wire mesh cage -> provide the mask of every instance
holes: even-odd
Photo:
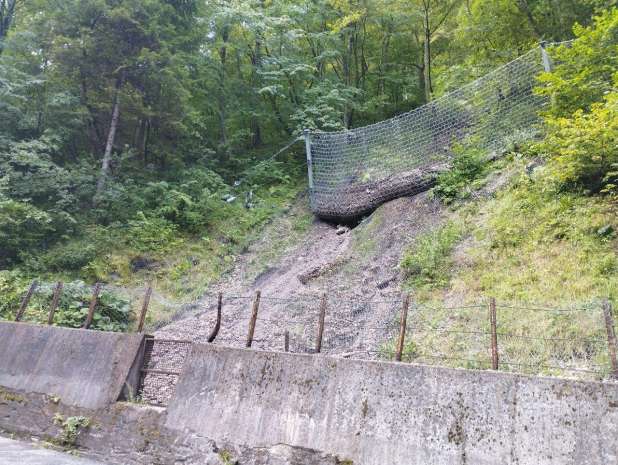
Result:
[[[434,182],[436,175],[447,168],[456,144],[468,141],[488,152],[505,150],[512,143],[530,138],[539,132],[539,112],[547,103],[547,98],[534,92],[537,75],[547,67],[545,48],[537,47],[513,61],[458,89],[411,111],[372,125],[338,132],[314,132],[307,134],[311,172],[310,187],[311,207],[315,214],[326,219],[350,220],[365,214],[390,199],[424,190]]]

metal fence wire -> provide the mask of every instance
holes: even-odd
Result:
[[[615,353],[616,342],[610,301],[593,301],[579,306],[549,307],[538,304],[498,302],[494,299],[463,305],[426,305],[393,295],[369,299],[325,295],[300,295],[293,298],[278,298],[267,296],[228,296],[222,299],[222,314],[218,331],[212,343],[227,347],[308,354],[322,354],[339,357],[369,360],[400,361],[455,368],[490,369],[536,375],[560,376],[585,380],[604,380],[618,377]],[[218,296],[209,295],[198,312],[173,325],[158,332],[146,354],[142,400],[164,406],[172,394],[192,342],[203,343],[216,325],[217,317],[216,304]],[[169,339],[174,335],[188,339]]]
[[[447,168],[457,143],[472,142],[475,147],[488,152],[505,150],[512,144],[536,136],[539,131],[539,112],[548,102],[548,98],[535,93],[536,78],[542,70],[551,70],[551,61],[544,45],[538,47],[462,87],[411,111],[368,126],[337,132],[305,131],[309,171],[310,200],[313,212],[323,218],[337,220],[350,220],[371,211],[385,201],[424,190],[435,180],[436,174]]]

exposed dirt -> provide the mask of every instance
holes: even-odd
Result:
[[[315,352],[321,295],[325,295],[328,302],[322,351],[333,355],[369,358],[390,357],[398,331],[398,320],[402,299],[401,278],[398,266],[403,253],[417,238],[441,225],[451,214],[427,192],[385,202],[352,230],[314,218],[304,230],[296,227],[311,218],[306,197],[300,198],[291,210],[266,227],[260,239],[251,245],[245,253],[237,258],[232,270],[210,289],[208,295],[193,305],[185,306],[172,322],[156,331],[156,337],[204,342],[215,325],[217,293],[223,293],[223,317],[221,329],[215,343],[239,347],[245,347],[254,297],[257,291],[262,291],[252,348],[283,351],[285,332],[289,333],[289,347],[292,352]],[[490,197],[503,187],[512,174],[509,169],[491,174],[484,185],[473,197]],[[466,237],[453,253],[455,261],[464,267],[470,241]],[[443,296],[448,301],[462,297],[456,294]],[[155,353],[152,368],[157,368],[158,360]],[[156,388],[151,393],[156,397]]]
[[[265,229],[264,234],[237,259],[234,268],[211,288],[205,297],[192,305],[185,306],[172,322],[155,332],[156,339],[187,340],[205,343],[215,325],[217,293],[223,293],[223,315],[221,328],[214,343],[245,348],[255,293],[261,291],[259,310],[252,347],[267,350],[283,350],[286,331],[289,336],[289,349],[293,352],[315,352],[322,294],[326,296],[327,306],[322,352],[342,356],[359,356],[365,358],[391,357],[392,346],[398,332],[398,315],[402,304],[400,275],[398,265],[403,251],[415,238],[439,225],[446,217],[439,202],[431,199],[427,193],[400,198],[384,204],[350,231],[315,218],[304,232],[299,232],[293,219],[309,218],[307,198],[301,198],[288,214],[277,219]],[[162,342],[155,345],[148,369],[180,370],[181,361],[186,355],[186,345]],[[164,404],[173,390],[175,376],[147,374],[142,395],[146,401]]]
[[[216,294],[221,291],[224,295],[223,322],[217,342],[239,346],[245,343],[254,294],[260,289],[261,297],[254,347],[280,350],[283,346],[283,333],[290,330],[291,351],[310,351],[314,348],[320,295],[326,292],[328,300],[325,341],[325,351],[348,352],[358,350],[377,351],[394,322],[400,306],[400,280],[398,266],[403,249],[420,234],[432,229],[443,220],[440,204],[424,193],[411,197],[403,197],[384,204],[352,230],[343,231],[335,225],[315,219],[298,241],[285,249],[278,250],[286,241],[286,217],[279,218],[267,227],[262,238],[249,247],[248,251],[238,258],[232,271],[210,289],[207,297],[172,323],[158,330],[156,337],[204,341],[214,326]],[[268,263],[257,263],[261,272],[256,273],[256,263],[267,250],[278,251],[279,257]],[[307,200],[302,198],[291,214],[306,214]]]

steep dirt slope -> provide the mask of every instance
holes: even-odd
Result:
[[[287,216],[278,219],[266,229],[262,238],[253,244],[237,261],[232,271],[209,290],[209,294],[197,305],[157,332],[157,337],[205,341],[215,323],[216,293],[224,293],[223,322],[217,343],[244,346],[254,293],[259,289],[262,293],[254,347],[269,349],[282,349],[284,331],[290,331],[292,351],[310,351],[314,348],[320,294],[327,293],[329,303],[327,315],[324,350],[333,353],[348,353],[356,351],[375,352],[391,333],[400,304],[400,279],[397,267],[403,249],[417,236],[439,224],[444,216],[439,203],[429,198],[427,192],[415,196],[400,198],[384,204],[352,230],[344,230],[336,225],[313,219],[308,229],[299,235],[290,218],[309,218],[307,199],[302,197]],[[299,236],[290,240],[292,234]]]

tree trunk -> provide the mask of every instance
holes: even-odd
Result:
[[[429,22],[429,13],[430,12],[426,11],[424,17],[424,35],[423,58],[423,67],[424,79],[425,97],[427,103],[431,100],[431,95],[433,90],[431,80],[431,50],[430,46],[431,36],[431,32]]]
[[[217,97],[220,135],[219,148],[220,161],[227,161],[228,147],[227,148],[228,142],[226,128],[226,118],[227,120],[226,109],[227,104],[226,99],[226,75],[227,53],[227,46],[229,38],[229,28],[226,24],[222,29],[222,44],[219,50],[220,65],[219,74],[219,91]]]
[[[351,86],[351,70],[354,47],[354,39],[352,34],[348,32],[345,36],[346,52],[343,59],[343,80],[346,87]],[[344,106],[343,117],[343,123],[345,128],[349,129],[351,125],[352,114],[352,109],[350,105],[346,103]]]
[[[529,6],[527,0],[518,0],[517,3],[519,10],[525,15],[528,22],[533,32],[538,40],[540,40],[542,35],[540,31],[537,23],[533,16]]]
[[[0,56],[3,51],[3,43],[7,36],[14,19],[17,0],[0,0]]]
[[[259,106],[259,99],[257,96],[256,90],[260,87],[260,72],[262,64],[261,43],[261,38],[258,32],[253,53],[251,55],[252,67],[251,80],[253,95],[254,112]],[[256,148],[262,145],[262,140],[261,129],[258,116],[254,114],[251,117],[250,123],[251,135],[251,147]]]
[[[120,91],[122,87],[124,79],[124,69],[117,78],[114,93],[114,97],[111,121],[104,153],[103,157],[101,170],[97,185],[94,201],[94,205],[102,193],[105,186],[106,179],[109,173],[110,164],[113,147],[117,130],[120,113]]]

